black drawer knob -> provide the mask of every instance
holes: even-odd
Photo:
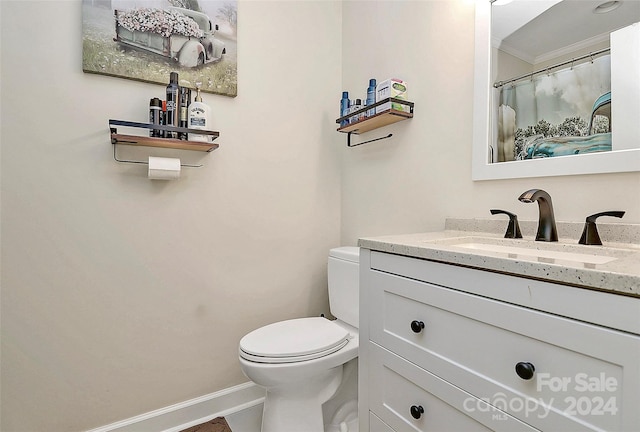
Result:
[[[520,362],[516,364],[515,369],[518,376],[524,380],[530,380],[534,376],[535,368],[533,364],[528,362]]]
[[[415,419],[420,419],[420,418],[424,412],[424,408],[421,406],[412,405],[410,409],[412,417]]]
[[[425,327],[425,326],[424,322],[416,320],[415,320],[411,322],[411,327],[412,331],[416,333],[420,333]]]

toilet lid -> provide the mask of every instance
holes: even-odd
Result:
[[[282,321],[268,325],[253,331],[242,338],[240,342],[241,356],[249,360],[268,363],[282,363],[308,360],[327,355],[340,349],[347,344],[349,337],[349,331],[322,317],[314,317]]]

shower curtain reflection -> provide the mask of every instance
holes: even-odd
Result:
[[[512,85],[503,87],[500,92],[498,113],[497,162],[569,155],[583,153],[611,151],[611,79],[610,54],[561,70],[542,74],[529,80]]]

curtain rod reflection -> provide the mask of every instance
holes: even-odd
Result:
[[[569,64],[573,65],[575,62],[583,60],[589,58],[593,61],[594,57],[598,55],[610,52],[610,48],[606,48],[601,50],[590,53],[589,54],[574,58],[570,60],[536,71],[519,76],[518,77],[503,81],[499,81],[493,84],[493,88],[499,88],[508,84],[516,82],[526,78],[533,78],[533,76],[544,72],[548,72],[552,70]]]

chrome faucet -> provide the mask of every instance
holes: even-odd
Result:
[[[527,203],[538,202],[539,214],[538,228],[535,241],[541,241],[554,242],[558,241],[558,238],[551,197],[547,192],[541,189],[532,189],[525,192],[517,199],[522,202]]]

